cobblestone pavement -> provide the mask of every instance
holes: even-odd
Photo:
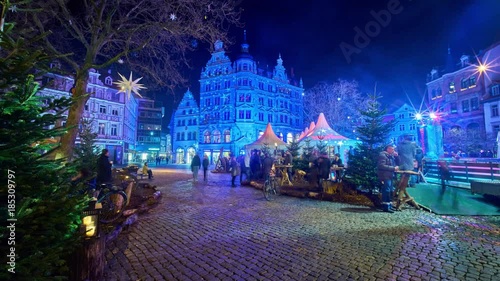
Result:
[[[271,202],[265,200],[261,191],[250,187],[230,188],[230,176],[226,174],[211,174],[208,183],[192,183],[190,171],[163,169],[155,169],[155,183],[163,193],[163,198],[159,206],[140,218],[139,222],[109,246],[107,252],[106,280],[500,280],[500,217],[468,217],[438,216],[426,212],[409,209],[392,214],[384,213],[364,207],[321,201],[282,196]]]

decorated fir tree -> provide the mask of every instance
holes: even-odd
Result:
[[[299,157],[299,151],[301,147],[299,143],[298,143],[296,139],[293,139],[287,146],[287,148],[290,152],[293,158],[295,159]]]
[[[304,160],[310,161],[314,150],[314,147],[309,143],[311,142],[310,139],[306,139],[305,141],[304,139],[305,145],[303,148],[303,155],[302,155]]]
[[[80,144],[75,147],[76,163],[80,169],[83,168],[93,173],[97,173],[97,167],[96,167],[100,152],[98,148],[95,144],[95,140],[97,137],[97,132],[93,129],[92,124],[94,120],[83,118],[80,123],[79,130]]]
[[[71,197],[67,195],[72,192],[69,182],[75,171],[74,165],[58,160],[50,160],[48,156],[58,144],[54,140],[66,133],[66,127],[52,127],[73,102],[69,99],[56,99],[44,105],[36,95],[40,87],[34,80],[33,67],[41,63],[47,63],[47,58],[41,50],[28,52],[24,46],[24,40],[14,40],[6,34],[12,30],[6,29],[6,33],[0,33],[0,74],[0,119],[2,123],[0,131],[0,165],[3,169],[0,179],[5,184],[0,187],[1,194],[8,194],[9,204],[0,206],[3,221],[13,225],[16,229],[2,227],[2,233],[15,232],[15,244],[9,244],[14,251],[15,268],[7,262],[13,260],[5,254],[1,258],[2,269],[0,273],[0,280],[58,280],[67,277],[69,272],[66,256],[77,246],[81,236],[78,232],[83,208],[86,204],[85,199],[77,196]]]
[[[317,144],[316,143],[316,147],[320,154],[326,154],[328,150],[327,151],[328,147],[328,146],[327,142],[323,140],[319,140]]]
[[[377,94],[370,96],[365,109],[359,110],[362,117],[362,124],[356,129],[358,138],[361,142],[356,147],[353,154],[349,156],[348,168],[346,171],[346,180],[354,185],[357,189],[369,191],[371,193],[379,188],[379,182],[376,171],[377,169],[377,161],[379,153],[383,150],[387,138],[394,125],[393,121],[388,122],[383,120],[384,115],[386,115],[386,110],[381,109]]]

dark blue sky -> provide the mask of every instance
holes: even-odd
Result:
[[[257,61],[274,66],[279,52],[288,71],[293,68],[296,76],[303,78],[305,89],[309,88],[321,81],[334,81],[340,78],[358,81],[363,92],[373,92],[373,87],[377,82],[377,91],[381,93],[384,105],[390,109],[408,101],[405,90],[415,103],[419,103],[425,89],[426,76],[434,66],[445,65],[448,45],[457,62],[461,54],[474,54],[500,40],[500,0],[380,0],[366,1],[356,0],[344,1],[322,0],[299,1],[283,0],[245,0],[242,5],[244,9],[243,16],[244,28],[235,28],[230,32],[236,43],[228,48],[228,56],[233,60],[238,56],[242,37],[243,29],[247,29],[247,40],[250,45],[250,52]],[[367,26],[373,29],[370,42],[351,55],[349,63],[340,47],[341,42],[355,47],[356,27],[364,31]],[[200,50],[193,58],[193,70],[189,72],[192,90],[198,98],[200,68],[205,65],[210,55],[207,50]],[[374,14],[383,10],[389,10],[395,12],[383,27],[378,30],[373,26]],[[176,103],[180,100],[185,89],[176,93]],[[391,9],[387,5],[393,5]]]

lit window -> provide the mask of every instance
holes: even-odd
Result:
[[[105,133],[105,123],[99,123],[98,130],[98,134],[100,135],[104,135]]]
[[[454,82],[450,82],[449,85],[449,93],[455,93],[456,89],[455,91],[455,86]]]
[[[206,131],[204,134],[204,143],[211,143],[210,134],[210,132]]]
[[[229,130],[225,130],[224,133],[224,142],[231,142],[231,132]]]
[[[221,141],[221,135],[220,131],[216,130],[213,133],[213,143],[220,143]]]

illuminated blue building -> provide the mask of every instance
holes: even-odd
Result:
[[[200,101],[198,122],[193,127],[198,127],[197,139],[191,141],[193,145],[187,145],[177,133],[186,130],[186,126],[177,126],[179,121],[173,120],[172,134],[173,138],[173,150],[177,153],[182,153],[186,163],[190,163],[191,159],[184,147],[194,147],[201,154],[207,154],[212,162],[218,158],[221,150],[226,155],[232,152],[238,154],[243,151],[244,145],[254,142],[265,130],[267,124],[271,123],[276,134],[286,142],[290,142],[299,135],[303,126],[303,88],[302,81],[297,81],[287,75],[281,55],[278,56],[277,63],[272,71],[260,68],[249,52],[249,47],[245,36],[239,57],[233,62],[226,56],[222,41],[215,42],[213,52],[205,68],[201,70],[200,85]],[[185,108],[178,108],[173,118],[180,118],[179,111],[189,110]],[[197,110],[197,105],[193,103],[193,110]],[[175,159],[181,159],[181,155],[176,155]]]

